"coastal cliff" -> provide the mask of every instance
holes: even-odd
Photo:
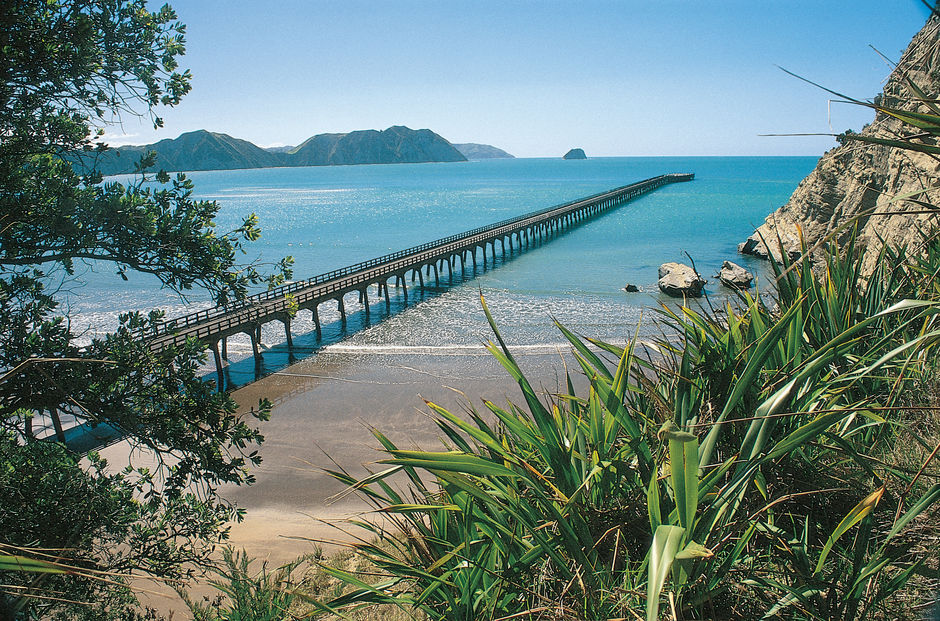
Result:
[[[903,245],[915,253],[922,237],[937,220],[935,216],[916,213],[924,208],[914,202],[895,198],[906,195],[936,204],[940,201],[940,160],[930,155],[887,146],[842,139],[842,144],[823,155],[813,172],[801,182],[786,204],[768,217],[752,236],[738,247],[742,253],[767,257],[769,247],[774,256],[778,255],[778,237],[786,254],[799,255],[801,233],[809,248],[853,218],[857,219],[858,242],[872,250],[878,250],[883,242],[893,246]],[[929,113],[912,83],[932,100],[940,95],[940,20],[932,17],[914,38],[887,82],[883,92],[875,101],[887,107]],[[912,133],[898,119],[879,112],[874,121],[862,130],[861,135],[885,138],[895,138]],[[854,234],[854,226],[847,226],[834,236],[843,243]],[[867,274],[873,269],[877,253],[869,251],[862,271]]]

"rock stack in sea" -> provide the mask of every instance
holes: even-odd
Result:
[[[802,181],[787,203],[767,218],[754,234],[738,247],[742,253],[766,257],[769,250],[778,256],[778,238],[789,256],[799,256],[801,235],[808,248],[835,231],[837,241],[843,244],[858,230],[858,242],[875,251],[881,247],[882,240],[892,246],[904,246],[915,253],[922,237],[937,221],[936,215],[917,213],[923,209],[914,202],[894,199],[905,194],[922,192],[912,198],[939,204],[940,190],[934,183],[940,169],[934,156],[877,144],[843,139],[843,144],[829,151],[821,158],[813,172]],[[932,112],[924,99],[936,99],[940,93],[940,21],[934,16],[914,38],[887,82],[883,92],[875,101],[883,106],[921,112]],[[874,121],[862,130],[861,135],[891,139],[910,133],[897,118],[878,112]],[[868,252],[862,269],[867,275],[874,267],[877,252]],[[854,218],[858,224],[836,230]],[[911,87],[911,82],[920,90],[921,94]]]

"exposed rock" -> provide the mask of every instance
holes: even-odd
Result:
[[[760,237],[760,233],[756,232],[738,245],[738,253],[754,256],[765,259],[772,257],[776,262],[782,262],[781,247],[783,252],[791,261],[799,258],[802,254],[799,239],[787,233],[781,233],[780,237],[769,240],[769,248]]]
[[[514,156],[503,150],[493,146],[485,144],[471,143],[464,143],[458,144],[454,143],[453,146],[465,156],[469,160],[514,158]]]
[[[700,276],[692,267],[679,263],[669,262],[661,265],[658,271],[659,278],[658,285],[660,290],[667,295],[674,297],[700,297],[707,281]]]
[[[737,289],[746,289],[750,288],[754,278],[753,274],[742,267],[730,261],[724,261],[721,269],[718,274],[718,278],[722,284],[730,288]]]
[[[577,159],[579,160],[588,159],[583,149],[579,148],[573,148],[566,153],[563,157],[563,159],[568,160],[573,160]]]
[[[632,284],[626,284],[626,285],[623,289],[623,291],[630,293],[639,292],[640,290],[636,285]]]
[[[813,172],[802,181],[787,203],[770,216],[749,239],[739,246],[740,252],[766,257],[768,253],[758,234],[770,245],[772,254],[779,255],[775,247],[779,236],[788,255],[799,254],[800,233],[809,248],[852,219],[857,218],[858,243],[869,248],[862,267],[863,275],[871,274],[882,241],[893,246],[906,246],[910,253],[916,253],[924,233],[937,223],[936,216],[904,212],[919,211],[921,207],[909,201],[893,201],[896,196],[922,191],[916,198],[936,204],[940,199],[940,188],[936,183],[940,166],[933,156],[881,145],[843,139],[844,144],[829,151],[821,158]],[[923,112],[931,112],[921,101],[935,99],[940,95],[940,20],[932,17],[913,39],[876,101],[887,107]],[[879,112],[873,121],[860,134],[873,137],[892,138],[910,133],[899,120]],[[835,234],[836,241],[843,245],[853,234],[856,226],[847,226]],[[923,92],[919,94],[908,84],[908,79]]]

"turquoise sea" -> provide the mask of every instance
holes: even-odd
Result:
[[[457,163],[263,169],[190,173],[197,197],[220,201],[219,230],[231,230],[247,213],[258,213],[264,236],[251,247],[246,259],[272,260],[288,254],[295,257],[295,277],[299,279],[531,211],[665,173],[695,172],[695,181],[660,188],[538,247],[475,273],[470,267],[453,285],[424,291],[410,288],[408,308],[393,293],[391,313],[386,314],[384,302],[373,295],[371,322],[367,325],[354,293],[345,298],[351,317],[345,332],[341,330],[335,306],[328,301],[320,309],[325,329],[322,343],[313,338],[310,314],[302,311],[293,325],[298,356],[318,351],[421,352],[457,355],[489,338],[478,295],[482,290],[509,343],[525,348],[554,348],[561,342],[552,318],[588,335],[620,342],[629,338],[643,315],[667,300],[656,290],[657,266],[666,261],[686,261],[689,254],[702,274],[709,278],[727,258],[761,273],[761,264],[737,255],[736,247],[770,212],[782,205],[818,159],[814,157],[654,157],[628,158],[486,160]],[[197,293],[185,301],[148,278],[137,277],[125,283],[105,269],[89,266],[81,275],[81,283],[68,284],[70,309],[90,334],[112,328],[120,311],[164,308],[171,317],[209,304]],[[282,325],[272,322],[263,333],[264,345],[270,349],[264,365],[275,364],[284,338]],[[248,340],[234,337],[228,346],[233,361],[250,353]],[[707,291],[717,299],[726,294],[713,278]],[[644,293],[628,294],[621,290],[626,283],[637,284]]]

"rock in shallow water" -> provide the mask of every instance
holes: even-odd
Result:
[[[680,263],[670,262],[661,265],[658,272],[659,276],[658,286],[664,294],[674,297],[700,297],[707,281],[700,276],[692,267]]]
[[[624,288],[623,286],[623,291],[630,293],[636,292],[640,291],[638,287],[636,285],[632,284],[626,284]]]
[[[727,287],[735,289],[746,289],[750,288],[754,278],[753,274],[742,267],[730,261],[724,261],[721,269],[718,274],[719,281]]]

